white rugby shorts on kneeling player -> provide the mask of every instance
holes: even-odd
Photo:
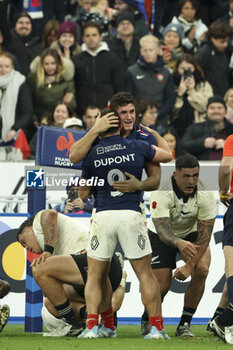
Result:
[[[118,239],[126,256],[129,259],[139,259],[151,253],[151,248],[144,217],[141,213],[131,210],[109,210],[95,213],[90,230],[87,255],[92,258],[99,260],[110,260],[114,252],[114,250]]]

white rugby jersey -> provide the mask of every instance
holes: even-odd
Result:
[[[78,253],[84,249],[86,249],[88,240],[89,226],[84,224],[77,218],[71,218],[63,214],[58,213],[57,220],[57,236],[55,245],[53,255],[60,255],[73,254]],[[40,246],[43,251],[44,249],[44,237],[42,228],[41,223],[41,217],[42,211],[38,212],[35,217],[33,223],[33,230]]]
[[[162,184],[158,190],[152,192],[150,202],[150,209],[151,217],[149,221],[148,228],[152,231],[156,233],[156,230],[153,223],[152,218],[160,218],[169,217],[171,221],[171,228],[174,235],[181,238],[185,238],[188,234],[197,230],[197,219],[202,220],[207,220],[215,218],[216,214],[216,200],[213,192],[205,190],[203,183],[199,180],[197,186],[197,192],[192,196],[188,197],[187,201],[175,193],[172,182],[172,177]]]

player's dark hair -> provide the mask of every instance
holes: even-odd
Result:
[[[177,158],[175,164],[176,170],[181,170],[181,168],[190,168],[199,167],[199,163],[196,157],[190,154],[185,154],[178,157]]]
[[[134,106],[136,102],[135,99],[130,93],[126,92],[120,92],[114,95],[113,96],[110,101],[110,107],[112,111],[116,112],[116,110],[120,107],[125,106],[131,103],[132,103]]]
[[[26,227],[31,227],[33,224],[34,216],[31,217],[23,222],[19,228],[17,232],[17,239],[19,242],[19,236]]]
[[[10,285],[8,281],[4,280],[0,281],[0,282],[2,286],[2,287],[0,291],[0,299],[1,299],[9,293],[10,289]]]
[[[101,136],[104,137],[108,135],[116,133],[119,130],[120,126],[120,119],[116,112],[114,112],[114,115],[118,117],[118,126],[116,127],[112,127],[107,130],[103,133],[102,132]],[[107,114],[111,112],[112,110],[107,108],[103,108],[105,109],[101,110],[101,117],[102,117]]]

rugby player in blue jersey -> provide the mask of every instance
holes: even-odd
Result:
[[[157,134],[157,146],[148,143],[134,138],[122,138],[120,134],[120,120],[130,129],[134,126],[133,117],[134,105],[130,103],[121,107],[123,113],[126,108],[127,118],[115,117],[109,124],[113,126],[103,133],[101,133],[99,142],[92,148],[83,162],[83,178],[88,179],[94,176],[104,180],[104,185],[95,188],[96,194],[96,212],[93,217],[89,238],[88,251],[88,278],[85,290],[88,314],[87,319],[89,327],[78,337],[83,338],[116,337],[113,321],[113,313],[111,307],[111,297],[112,293],[108,278],[109,264],[118,239],[126,255],[129,260],[140,282],[142,302],[148,311],[152,331],[144,338],[149,339],[159,339],[168,338],[162,324],[160,290],[158,283],[150,268],[151,254],[151,249],[143,216],[141,214],[141,191],[128,192],[124,193],[114,189],[113,185],[116,180],[125,181],[129,173],[137,181],[141,180],[142,172],[146,161],[157,162],[167,162],[173,159],[168,144]],[[100,313],[103,323],[102,327],[98,329],[98,315],[100,308],[107,311]],[[76,159],[80,159],[79,150],[76,146]],[[122,112],[118,110],[119,115]]]
[[[153,134],[147,131],[147,128],[139,126],[135,124],[136,117],[135,106],[135,99],[129,92],[119,92],[113,96],[110,102],[111,110],[103,118],[97,117],[96,122],[94,125],[82,138],[72,145],[70,152],[70,160],[74,163],[78,163],[83,160],[93,145],[95,145],[99,140],[99,135],[108,129],[117,125],[118,121],[116,114],[120,117],[121,123],[121,136],[125,138],[141,140],[145,141],[153,145],[157,145],[158,141],[154,135],[157,135],[156,131],[152,130]],[[146,180],[142,181],[137,180],[132,174],[129,174],[128,179],[114,184],[114,188],[124,192],[133,192],[137,190],[146,191],[156,190],[159,186],[161,174],[159,163],[146,162],[145,167],[148,177]],[[159,143],[163,144],[163,139],[159,138]]]

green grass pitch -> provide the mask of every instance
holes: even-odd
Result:
[[[175,330],[176,326],[165,326],[167,333],[173,338],[170,340],[144,340],[140,334],[140,326],[128,325],[119,325],[117,331],[118,337],[114,339],[79,339],[72,337],[50,338],[44,337],[40,334],[28,333],[24,333],[24,325],[7,325],[0,335],[0,350],[71,350],[122,350],[134,350],[138,349],[143,350],[168,350],[172,349],[176,350],[203,349],[208,350],[226,349],[230,347],[229,345],[225,344],[221,341],[216,341],[216,336],[210,336],[205,330],[207,326],[192,326],[192,330],[196,337],[191,339],[183,339],[174,337]]]

